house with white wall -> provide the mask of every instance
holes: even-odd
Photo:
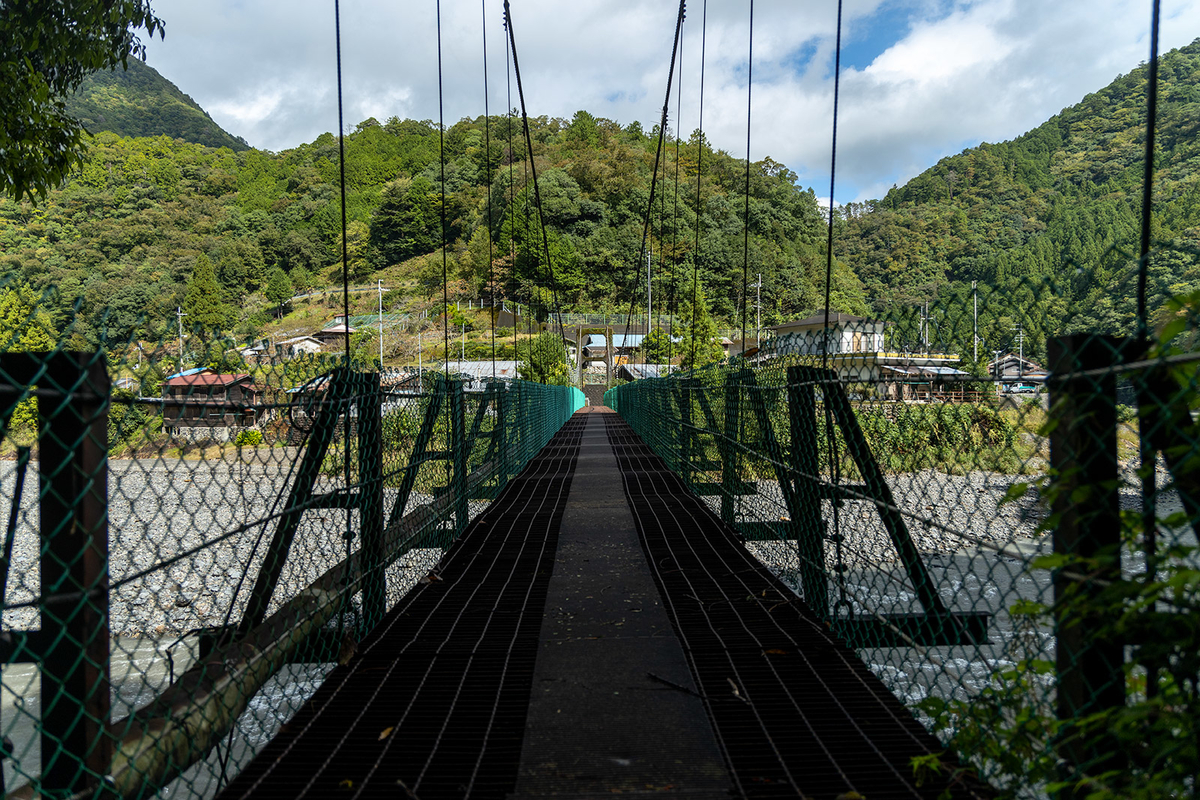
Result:
[[[823,310],[809,317],[768,328],[775,334],[764,346],[772,356],[809,356],[815,365],[823,360],[847,382],[876,384],[879,395],[892,399],[907,399],[935,395],[948,384],[970,381],[971,375],[952,366],[961,360],[956,355],[932,352],[904,352],[889,350],[886,336],[888,323],[830,310],[826,327],[826,315]]]

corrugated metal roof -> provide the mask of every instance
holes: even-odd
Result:
[[[186,375],[166,379],[163,384],[171,386],[196,386],[231,385],[251,378],[250,374],[216,374],[206,373]]]
[[[165,380],[169,380],[182,377],[199,374],[208,371],[212,371],[211,367],[198,367],[190,369],[167,376]]]
[[[480,361],[450,361],[442,368],[448,370],[451,375],[466,376],[476,381],[493,378],[493,363],[490,359]],[[517,370],[518,362],[510,360],[496,360],[494,376],[499,379],[512,379],[518,377]]]

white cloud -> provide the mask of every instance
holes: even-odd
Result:
[[[837,200],[866,199],[923,170],[940,157],[982,140],[999,141],[1020,134],[1147,59],[1149,11],[1145,0],[851,0],[845,4],[844,40],[884,41],[872,64],[843,71],[839,118]],[[162,0],[155,7],[167,22],[167,40],[150,44],[150,62],[206,108],[220,124],[258,146],[279,151],[337,128],[333,8],[315,0],[215,0],[209,3]],[[647,0],[513,0],[514,25],[529,113],[568,117],[579,108],[626,123],[655,124],[660,113],[676,10],[669,3]],[[821,195],[827,195],[835,1],[756,0],[753,158],[769,155],[792,168]],[[343,73],[347,128],[368,116],[438,118],[434,3],[386,3],[362,0],[342,5]],[[747,2],[710,1],[708,11],[705,129],[714,144],[739,156],[745,149]],[[446,122],[483,112],[480,5],[462,0],[443,0],[443,82]],[[702,0],[690,0],[682,60],[684,80],[682,122],[671,102],[672,128],[688,133],[696,127]],[[505,108],[505,55],[500,0],[488,0],[488,63],[493,114]],[[1164,0],[1163,50],[1187,44],[1200,29],[1200,0]],[[872,25],[879,11],[899,8],[908,12],[903,29],[889,32]]]

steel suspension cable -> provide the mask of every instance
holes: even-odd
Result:
[[[513,113],[512,98],[512,80],[510,64],[510,48],[507,33],[508,25],[507,16],[504,20],[506,54],[507,124],[509,175],[509,215],[510,219],[509,234],[510,256],[510,282],[516,280],[516,260],[515,237],[516,232],[515,213],[514,155],[512,128]],[[519,324],[516,305],[517,287],[514,286],[513,333],[514,361],[519,362],[518,342]]]
[[[335,38],[338,108],[339,177],[341,230],[344,329],[345,351],[344,364],[346,371],[350,369],[352,356],[350,326],[348,277],[347,210],[346,193],[343,96],[340,30],[340,9],[339,0],[334,0],[335,20]],[[351,486],[351,459],[350,448],[343,448],[343,476],[347,487]],[[345,516],[345,529],[343,535],[347,550],[347,558],[351,554],[353,534],[351,526],[351,517],[348,512]],[[346,418],[345,422],[347,431],[350,425],[350,409],[348,405],[345,409]]]
[[[448,304],[448,283],[445,174],[444,121],[442,46],[440,0],[436,0],[437,44],[439,119],[440,208],[441,238],[443,284],[443,306],[444,370],[446,379],[449,380],[449,334],[450,318]]]
[[[494,238],[492,234],[493,217],[492,196],[492,175],[490,141],[489,87],[488,74],[486,29],[487,25],[486,0],[481,0],[484,92],[485,118],[485,161],[487,172],[487,227],[489,260],[488,269],[488,281],[490,296],[489,318],[490,322],[492,378],[496,379],[496,324],[494,265]]]
[[[350,353],[350,342],[348,272],[347,217],[345,164],[342,70],[340,38],[340,11],[339,0],[334,0],[335,20],[336,60],[339,132],[338,136],[339,152],[342,258],[343,298],[343,308],[345,319],[344,329],[346,361],[349,365]]]
[[[636,289],[642,261],[647,252],[647,245],[653,213],[658,172],[662,153],[675,67],[686,9],[686,0],[680,0],[668,74],[664,102],[660,120],[658,140],[651,178],[650,193],[643,228],[642,241],[637,261],[634,266],[634,279],[631,285],[630,305],[625,328],[625,341],[628,342],[629,331],[638,293]],[[648,320],[650,311],[648,307]]]
[[[555,313],[557,317],[560,335],[565,353],[566,348],[565,331],[563,324],[554,270],[550,255],[547,230],[545,223],[537,178],[536,167],[521,77],[510,8],[509,0],[504,0],[504,11],[512,54],[513,68],[516,79],[521,110],[524,135],[528,151],[528,159],[533,180],[535,204],[541,229],[543,245],[547,268],[549,273],[551,290]]]
[[[668,354],[667,363],[669,372],[673,357],[674,320],[676,313],[676,288],[679,242],[679,177],[680,143],[682,132],[682,102],[684,51],[684,31],[681,31],[679,62],[679,75],[676,95],[677,105],[674,182],[674,204],[672,228],[672,264],[669,288],[668,307],[667,344]]]
[[[701,30],[702,40],[700,74],[699,107],[698,129],[699,133],[697,165],[697,176],[695,206],[696,219],[695,224],[695,239],[693,253],[692,317],[691,324],[690,368],[695,369],[698,314],[698,273],[700,257],[701,197],[702,164],[705,145],[703,130],[703,111],[706,51],[706,32],[707,0],[703,1]]]
[[[1151,243],[1152,195],[1154,172],[1159,62],[1160,0],[1153,0],[1152,7],[1150,59],[1148,63],[1146,141],[1143,182],[1141,231],[1140,236],[1136,336],[1144,340],[1149,336],[1147,312],[1147,282]],[[1151,581],[1155,580],[1157,564],[1157,497],[1156,452],[1148,437],[1139,437],[1139,463],[1142,468],[1141,480],[1143,545],[1147,575]],[[1147,695],[1154,698],[1158,695],[1158,670],[1151,668],[1147,675]]]
[[[751,179],[751,141],[753,41],[754,0],[750,0],[749,7],[748,70],[747,95],[746,156],[745,177],[744,227],[743,258],[742,301],[741,352],[744,361],[746,348],[748,303],[749,224]]]
[[[1160,0],[1152,0],[1151,44],[1150,59],[1147,65],[1147,105],[1145,157],[1142,193],[1142,215],[1140,237],[1137,312],[1138,336],[1144,336],[1148,330],[1147,319],[1147,282],[1151,232],[1152,192],[1153,185],[1159,67],[1158,51],[1159,47]]]
[[[837,12],[832,127],[830,187],[828,213],[827,250],[824,301],[824,323],[822,349],[822,370],[828,369],[829,353],[832,339],[830,333],[830,311],[834,232],[834,210],[838,105],[840,84],[840,55],[843,1],[838,0]],[[837,487],[840,483],[840,460],[831,405],[827,400],[823,400],[829,468],[833,485]],[[838,575],[839,595],[837,607],[850,607],[846,592],[842,542],[840,534],[840,503],[835,501],[831,504],[834,524],[835,555]],[[818,613],[828,613],[827,609],[818,609]],[[828,389],[822,388],[823,395]]]

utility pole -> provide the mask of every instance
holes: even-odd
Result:
[[[380,368],[382,371],[383,365],[384,354],[383,339],[382,310],[382,298],[383,294],[382,281],[378,279],[378,296],[379,300],[378,309],[379,314],[378,319],[379,343],[379,358]]]
[[[756,291],[756,346],[761,347],[761,301],[762,273],[757,273],[757,281],[755,285]]]
[[[921,331],[922,346],[925,353],[928,354],[928,299],[923,303]]]
[[[1019,379],[1023,379],[1023,328],[1022,323],[1017,323],[1017,335],[1019,347],[1018,376]]]
[[[418,376],[420,381],[422,370],[422,340],[420,323],[418,323]]]
[[[465,324],[465,320],[462,326],[462,335],[460,357],[460,370],[462,367],[462,362],[465,362],[465,341],[466,337]]]
[[[649,335],[652,324],[652,296],[651,273],[651,253],[648,247],[646,264],[647,276],[647,327],[646,334]]]
[[[977,281],[972,281],[973,301],[973,359],[977,364],[978,360],[978,346],[979,342],[978,331],[978,311],[977,288]]]
[[[184,342],[183,337],[182,318],[187,315],[183,312],[182,313],[181,307],[177,306],[178,331],[179,345],[179,366],[178,371],[182,372],[184,368]]]

